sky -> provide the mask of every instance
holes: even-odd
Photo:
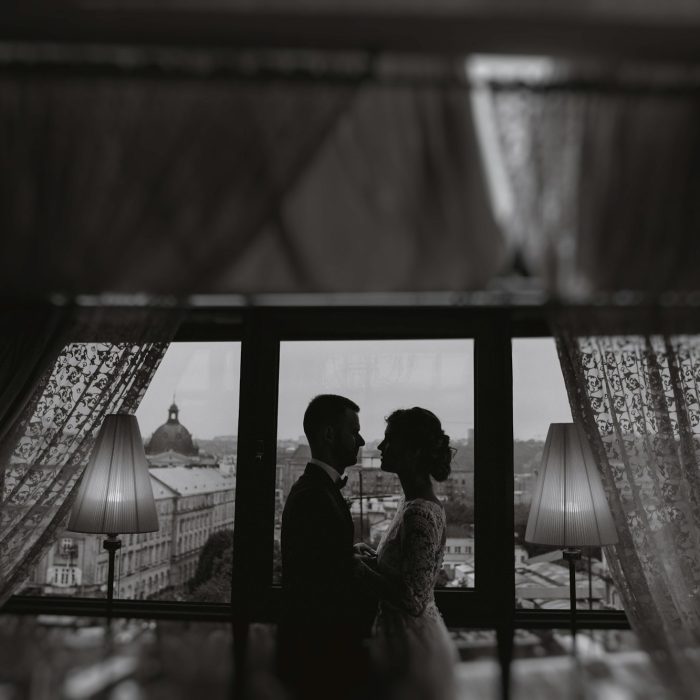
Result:
[[[279,439],[298,439],[302,434],[303,413],[309,400],[318,393],[341,393],[359,404],[362,435],[368,442],[380,439],[384,431],[386,415],[397,408],[418,405],[432,410],[442,421],[444,430],[454,439],[465,439],[473,425],[473,351],[472,340],[328,341],[288,341],[281,345],[278,432]],[[221,435],[235,435],[237,431],[240,372],[240,344],[232,342],[218,343],[172,343],[162,360],[136,414],[143,435],[147,439],[167,418],[168,408],[174,397],[180,409],[180,421],[196,438],[205,439]],[[550,422],[568,422],[571,416],[553,339],[518,339],[513,341],[514,431],[517,439],[544,439]]]

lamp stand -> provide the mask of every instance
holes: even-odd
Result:
[[[117,534],[108,534],[107,537],[103,542],[103,548],[107,551],[109,556],[108,563],[108,589],[107,593],[108,601],[108,616],[111,617],[112,613],[112,608],[114,589],[114,579],[115,557],[116,551],[121,548],[121,540],[119,539]]]
[[[576,656],[576,594],[575,571],[575,562],[581,558],[581,548],[570,547],[563,550],[563,558],[567,561],[569,566],[570,602],[570,625],[572,640],[572,653]]]

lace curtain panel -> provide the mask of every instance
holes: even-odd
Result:
[[[179,318],[177,312],[129,311],[104,310],[84,313],[74,319],[68,332],[69,336],[79,340],[63,347],[55,361],[37,382],[23,410],[8,431],[3,446],[4,459],[0,467],[5,475],[0,506],[0,605],[21,585],[31,568],[64,524],[72,505],[76,485],[88,460],[91,448],[104,416],[109,413],[135,411],[175,331]]]
[[[483,105],[480,132],[491,135],[493,167],[500,173],[500,220],[512,249],[529,273],[541,279],[549,292],[564,300],[579,301],[624,289],[653,296],[669,291],[687,292],[700,289],[695,263],[700,257],[700,139],[700,99],[697,78],[680,68],[624,66],[617,72],[593,69],[586,75],[566,65],[540,60],[542,76],[535,77],[516,67],[510,76],[489,80],[479,91]]]
[[[608,562],[632,626],[656,662],[666,685],[678,698],[695,698],[700,678],[699,657],[700,637],[700,336],[676,335],[582,336],[560,330],[556,340],[574,419],[583,425],[597,457],[605,489],[618,531],[619,543],[608,549]]]
[[[0,310],[0,324],[2,324],[2,338],[0,342],[0,447],[4,442],[8,431],[18,418],[31,396],[34,387],[50,364],[54,361],[65,341],[67,313],[65,309],[54,307],[42,307],[34,309],[8,309]],[[0,469],[0,494],[3,475]]]

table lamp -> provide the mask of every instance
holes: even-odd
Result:
[[[118,534],[153,532],[160,528],[148,470],[148,465],[137,420],[134,415],[122,414],[110,414],[105,417],[97,438],[70,515],[68,530],[75,532],[107,534],[102,546],[108,553],[108,611],[111,616],[114,587],[114,569],[115,553],[122,546]]]

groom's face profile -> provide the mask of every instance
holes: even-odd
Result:
[[[333,429],[332,447],[336,463],[334,466],[340,467],[342,469],[356,464],[359,448],[363,446],[365,442],[360,433],[360,425],[358,413],[350,409],[346,409],[336,424]]]

